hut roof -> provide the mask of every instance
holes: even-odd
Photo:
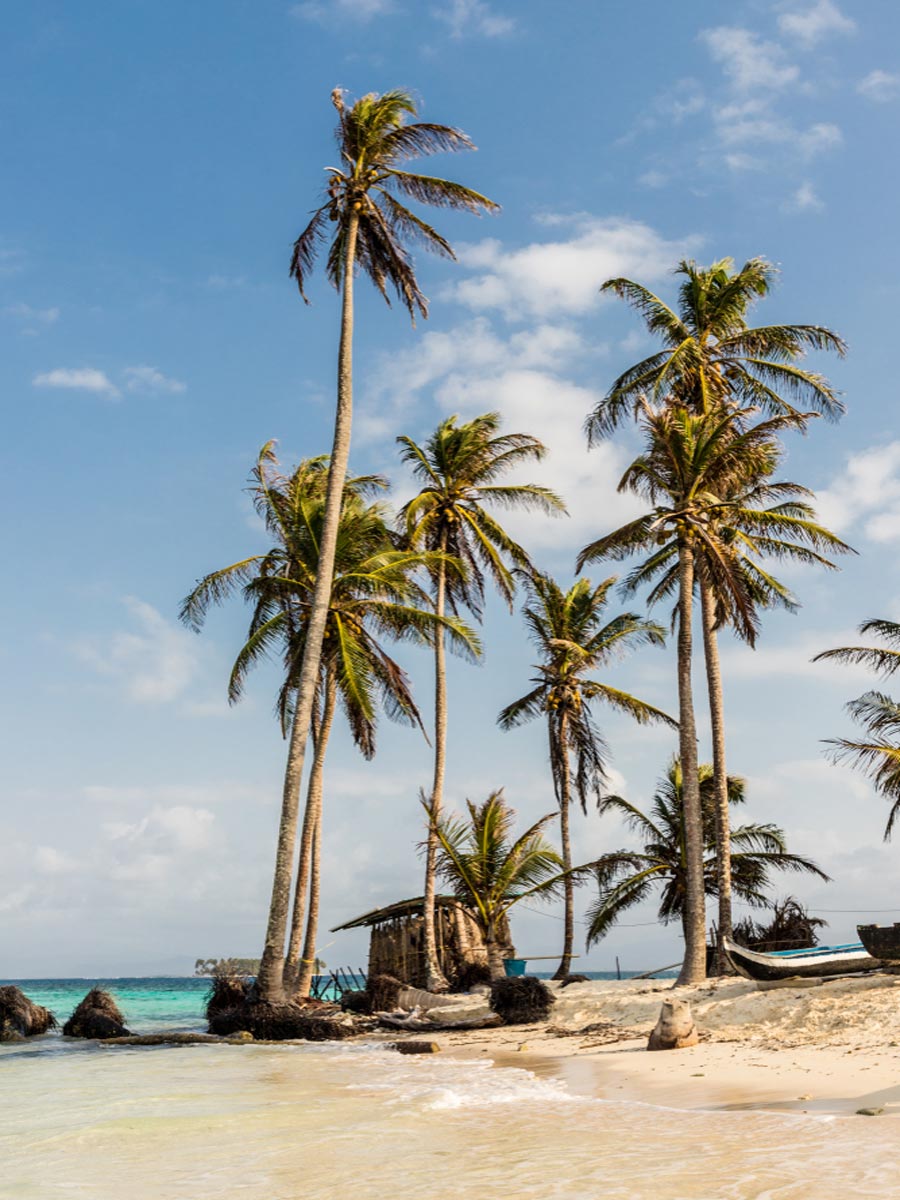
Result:
[[[420,896],[414,898],[403,900],[379,909],[372,910],[339,926],[332,928],[331,933],[361,927],[370,927],[392,919],[422,915],[425,897]],[[435,900],[436,907],[447,907],[459,904],[457,898],[451,895],[436,895]]]

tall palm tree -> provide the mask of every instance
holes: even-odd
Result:
[[[511,606],[515,588],[512,566],[529,566],[528,554],[511,538],[487,509],[536,509],[552,515],[566,511],[561,500],[552,490],[533,484],[502,484],[497,481],[517,467],[543,458],[547,448],[530,434],[500,434],[501,418],[495,411],[460,424],[456,415],[446,418],[422,446],[406,435],[398,438],[401,456],[423,487],[400,511],[408,544],[451,556],[465,567],[465,574],[450,575],[440,561],[433,575],[435,613],[441,618],[448,607],[455,612],[464,606],[480,618],[486,576]],[[436,821],[441,816],[446,760],[447,724],[446,672],[444,639],[439,634],[435,640],[435,747],[430,809]],[[437,955],[434,909],[437,838],[433,832],[427,841],[423,920],[427,987],[433,991],[447,988]]]
[[[770,292],[777,272],[771,263],[757,256],[735,271],[733,260],[727,257],[706,268],[684,259],[675,270],[682,278],[674,310],[645,286],[626,278],[609,279],[601,289],[622,298],[638,312],[650,333],[662,343],[662,348],[620,374],[585,423],[590,443],[609,435],[630,412],[636,412],[645,401],[676,403],[696,414],[711,414],[720,409],[741,410],[801,416],[798,406],[835,419],[844,411],[838,395],[825,377],[799,365],[809,350],[846,352],[845,342],[829,328],[816,325],[748,325],[751,307]],[[718,686],[717,655],[706,632],[712,619],[713,607],[723,604],[710,579],[700,575],[709,691],[714,698]],[[719,810],[727,824],[726,768],[722,736],[714,762]],[[696,814],[699,803],[693,765],[685,756],[687,808]],[[683,653],[692,648],[685,638],[679,645]],[[722,905],[728,907],[727,889],[722,890]],[[699,858],[693,853],[694,871],[699,870]],[[727,862],[723,862],[723,880],[727,873]]]
[[[659,783],[648,814],[619,795],[606,796],[601,803],[601,811],[618,815],[641,839],[640,850],[621,849],[604,855],[593,865],[600,894],[588,913],[588,947],[602,939],[628,909],[644,900],[656,889],[660,889],[659,918],[665,925],[674,920],[685,921],[688,883],[685,859],[684,786],[679,760],[674,758]],[[752,906],[768,905],[771,871],[788,871],[812,874],[827,881],[828,877],[813,861],[788,852],[783,831],[773,824],[744,824],[733,830],[733,886],[735,895]],[[704,848],[703,877],[705,894],[715,895],[719,884],[716,857],[716,804],[712,764],[700,764],[698,775],[702,807]],[[733,807],[745,803],[745,781],[738,777],[728,777],[729,802]]]
[[[727,605],[727,610],[751,620],[755,593],[720,534],[717,519],[727,497],[767,476],[772,467],[772,443],[777,431],[802,424],[803,415],[787,414],[742,427],[742,410],[696,415],[672,403],[655,409],[645,402],[641,406],[642,428],[646,441],[645,451],[629,466],[618,487],[637,493],[653,506],[646,514],[583,548],[577,565],[605,558],[622,559],[651,546],[651,560],[671,543],[677,569],[670,579],[677,584],[677,649],[679,712],[679,755],[684,775],[687,875],[685,929],[687,938],[680,982],[695,982],[705,976],[705,908],[702,871],[703,851],[696,728],[691,675],[693,648],[693,597],[700,569]]]
[[[512,832],[515,816],[499,790],[492,793],[483,804],[477,806],[467,801],[469,820],[434,815],[429,804],[425,805],[429,818],[429,837],[433,834],[438,841],[437,872],[452,890],[456,898],[472,910],[484,938],[489,968],[493,979],[504,978],[505,970],[499,933],[502,920],[516,903],[531,896],[557,894],[563,879],[559,855],[543,835],[542,830],[557,814],[550,814],[537,821],[514,841]]]
[[[826,740],[833,747],[832,756],[836,761],[848,761],[872,780],[876,789],[891,805],[884,833],[884,841],[890,840],[895,822],[900,814],[900,704],[884,693],[872,690],[847,704],[847,710],[856,722],[861,725],[867,736],[862,740],[837,738]],[[868,619],[859,626],[860,635],[874,634],[884,645],[878,646],[856,646],[840,647],[817,654],[812,661],[831,660],[846,664],[867,666],[885,679],[893,676],[900,667],[900,623],[882,619]]]
[[[337,704],[345,711],[355,743],[368,759],[374,754],[378,708],[383,708],[393,720],[422,726],[405,673],[383,648],[384,639],[432,643],[437,628],[447,633],[452,645],[473,657],[479,650],[477,638],[456,616],[437,618],[416,575],[435,566],[436,554],[399,548],[387,525],[387,508],[366,498],[387,485],[379,476],[348,479],[335,550],[335,572],[327,616],[314,725],[314,760],[309,779],[285,979],[290,992],[308,990],[314,964],[319,885],[319,856],[323,774],[326,750]],[[248,636],[235,661],[228,686],[231,703],[240,700],[249,671],[264,658],[278,653],[285,667],[277,707],[285,735],[296,727],[298,680],[307,638],[325,518],[327,459],[305,460],[290,477],[277,472],[272,442],[262,451],[252,477],[254,502],[276,544],[268,551],[219,570],[201,579],[182,605],[182,619],[195,629],[201,628],[210,605],[222,603],[239,587],[253,608]],[[299,957],[306,915],[305,945]],[[306,912],[307,888],[311,902]]]
[[[736,479],[730,491],[723,491],[715,504],[708,507],[705,520],[712,537],[695,548],[712,736],[714,783],[718,821],[717,833],[718,885],[718,970],[725,969],[723,937],[731,937],[732,923],[731,901],[729,800],[722,781],[727,779],[724,699],[717,633],[726,624],[752,648],[760,630],[759,610],[780,606],[794,613],[800,605],[788,588],[763,567],[763,560],[772,558],[837,569],[825,553],[847,553],[853,550],[818,522],[810,500],[814,494],[800,485],[756,474],[749,479]],[[647,601],[651,605],[678,592],[678,552],[677,535],[661,544],[658,530],[649,545],[649,556],[631,571],[622,588],[627,597],[645,585],[652,585]],[[721,560],[728,562],[728,574],[736,574],[740,586],[733,590],[717,585],[717,564]],[[773,439],[769,472],[776,468],[781,450]]]
[[[445,257],[455,257],[448,242],[397,198],[402,196],[428,205],[477,213],[497,211],[496,203],[461,184],[405,170],[410,160],[429,154],[475,148],[468,137],[459,130],[439,124],[409,121],[418,114],[413,97],[401,90],[368,94],[347,107],[342,89],[334,89],[331,98],[338,115],[337,137],[339,166],[326,168],[330,176],[326,197],[294,244],[290,272],[305,299],[305,286],[330,227],[334,230],[327,256],[326,274],[342,297],[336,404],[318,574],[297,690],[297,704],[289,751],[290,770],[284,785],[268,921],[257,986],[263,999],[275,1002],[284,999],[283,969],[299,806],[299,792],[320,673],[320,663],[334,563],[335,547],[351,441],[354,280],[358,267],[366,273],[387,302],[389,284],[414,319],[416,312],[426,317],[428,311],[405,242],[413,241]]]
[[[674,272],[682,277],[674,310],[643,285],[626,278],[609,279],[600,289],[626,301],[642,318],[648,331],[662,343],[662,348],[620,374],[587,419],[586,428],[591,442],[609,435],[645,398],[657,402],[672,397],[698,414],[724,406],[760,409],[767,414],[798,412],[798,406],[837,419],[845,408],[827,379],[798,365],[809,350],[847,352],[843,338],[824,326],[790,324],[752,327],[746,322],[752,305],[769,294],[778,269],[761,257],[755,257],[735,272],[732,258],[724,258],[705,268],[683,259]]]
[[[606,621],[606,607],[615,576],[595,586],[586,578],[578,579],[566,592],[548,574],[519,572],[528,594],[523,614],[531,640],[541,656],[530,691],[506,707],[497,718],[502,729],[511,729],[542,716],[547,724],[551,773],[560,815],[562,859],[566,873],[572,869],[569,815],[574,790],[585,812],[589,795],[599,799],[606,780],[607,747],[590,707],[597,700],[643,724],[659,721],[677,725],[667,714],[628,693],[589,677],[627,652],[647,644],[664,646],[664,630],[628,611]],[[562,980],[569,975],[574,947],[574,879],[568,874],[564,882],[564,943],[561,961],[554,977]]]

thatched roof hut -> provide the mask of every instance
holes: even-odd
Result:
[[[371,929],[368,969],[369,976],[384,974],[393,976],[415,987],[425,988],[426,984],[424,941],[423,897],[416,897],[373,910],[335,928],[332,932],[367,927]],[[454,897],[441,895],[435,898],[435,918],[438,958],[442,969],[452,987],[463,990],[477,981],[489,981],[486,951],[481,931],[473,913]],[[508,923],[504,921],[504,928],[500,930],[500,940],[506,943],[508,956],[514,956]]]

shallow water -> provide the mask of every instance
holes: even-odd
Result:
[[[574,1096],[562,1083],[521,1070],[440,1057],[406,1058],[376,1046],[109,1048],[50,1037],[0,1049],[0,1087],[4,1099],[0,1135],[0,1197],[6,1200],[286,1200],[341,1197],[445,1200],[495,1192],[525,1200],[541,1197],[676,1200],[820,1200],[900,1195],[900,1122],[778,1114],[688,1112]],[[131,1002],[119,993],[128,1021],[137,1026]]]

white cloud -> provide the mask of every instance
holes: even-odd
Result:
[[[862,667],[837,666],[832,662],[811,663],[811,659],[818,653],[838,646],[859,644],[859,634],[853,629],[840,629],[836,631],[820,630],[799,632],[787,642],[775,643],[762,637],[754,650],[737,642],[726,647],[722,653],[723,675],[730,679],[765,679],[781,677],[800,678],[817,684],[832,683],[845,689],[870,679],[870,674]]]
[[[800,185],[784,204],[783,209],[788,212],[799,213],[815,211],[822,211],[824,205],[811,183],[807,181]]]
[[[42,310],[21,302],[5,306],[3,310],[3,315],[18,319],[32,324],[49,325],[54,324],[60,316],[60,309],[56,307],[49,307]]]
[[[206,285],[211,289],[220,291],[238,289],[246,285],[246,276],[229,276],[221,274],[211,274],[206,281]]]
[[[452,37],[459,38],[471,34],[489,37],[505,36],[513,32],[516,25],[514,18],[497,14],[484,0],[449,0],[444,5],[433,9],[433,16],[448,25]]]
[[[817,122],[804,129],[798,128],[789,121],[772,111],[767,98],[754,98],[721,106],[714,111],[714,123],[719,140],[726,146],[736,146],[746,144],[779,145],[807,161],[843,142],[840,127],[831,123]],[[731,164],[741,169],[757,164],[741,155]]]
[[[141,365],[124,368],[125,385],[129,391],[181,394],[187,390],[184,382],[165,375],[156,368],[148,365]]]
[[[33,380],[33,386],[87,391],[113,399],[119,398],[121,394],[119,390],[102,370],[94,368],[58,368],[53,370],[36,375]]]
[[[321,23],[336,22],[342,19],[365,23],[378,16],[387,15],[395,11],[393,0],[328,0],[324,3],[317,0],[306,0],[306,2],[293,5],[289,10],[291,15],[301,19],[310,20]]]
[[[171,702],[182,695],[194,678],[197,666],[197,655],[191,634],[168,621],[152,606],[136,598],[126,598],[125,602],[140,632],[126,631],[111,632],[107,637],[84,639],[74,645],[75,653],[98,673],[115,681],[133,702],[156,704]]]
[[[817,0],[810,7],[799,10],[795,9],[782,13],[778,19],[778,27],[784,35],[795,38],[806,48],[812,47],[825,37],[832,34],[853,34],[857,27],[855,21],[843,14],[832,0]]]
[[[843,469],[829,487],[817,492],[817,506],[820,518],[827,526],[842,534],[859,525],[866,537],[877,543],[900,542],[900,441],[894,441],[851,454],[847,459]]]
[[[668,176],[663,172],[652,169],[645,172],[638,177],[638,183],[643,186],[655,189],[664,187],[668,181]]]
[[[879,69],[874,69],[861,80],[857,86],[857,91],[868,99],[877,103],[886,103],[896,98],[900,92],[900,75]]]
[[[758,34],[745,28],[722,26],[701,31],[700,38],[706,45],[714,61],[719,64],[732,86],[739,92],[764,91],[768,92],[781,90],[797,83],[800,69],[786,60],[785,51],[776,43],[764,41]]]
[[[16,911],[24,908],[36,890],[33,884],[24,884],[0,896],[0,913],[7,913]]]
[[[41,845],[36,848],[34,858],[36,868],[43,874],[53,875],[68,873],[79,869],[80,865],[76,859],[53,847]]]
[[[695,250],[701,243],[697,236],[670,241],[646,224],[625,217],[597,218],[582,214],[574,217],[549,216],[543,223],[551,227],[568,226],[574,231],[568,240],[537,242],[510,251],[497,238],[459,247],[459,261],[474,273],[471,277],[446,289],[450,296],[476,310],[500,309],[508,319],[584,313],[600,302],[599,288],[606,279],[624,274],[648,281],[661,279],[679,259]]]

